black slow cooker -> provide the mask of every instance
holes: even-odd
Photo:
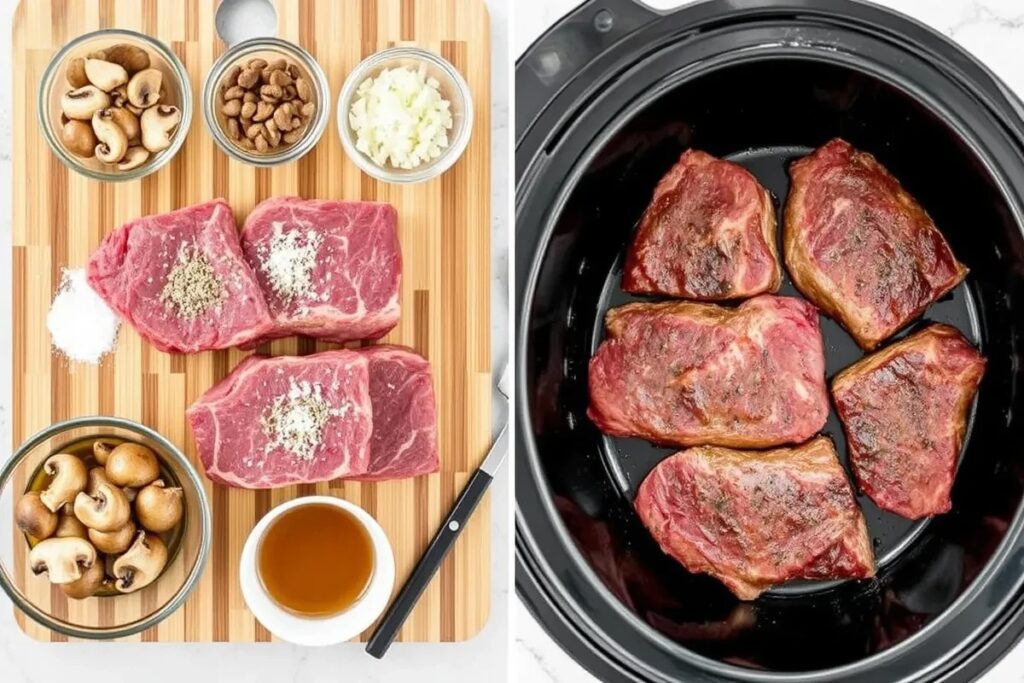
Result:
[[[711,0],[661,15],[628,0],[591,0],[566,17],[531,47],[516,66],[516,282],[517,348],[516,579],[519,594],[550,634],[580,663],[602,679],[633,681],[961,681],[975,678],[1012,647],[1024,630],[1024,368],[1024,107],[987,69],[953,43],[922,25],[883,8],[849,0]],[[633,513],[633,496],[646,473],[671,451],[636,440],[608,438],[587,419],[587,363],[602,336],[604,312],[630,299],[620,291],[622,253],[658,179],[688,147],[745,164],[782,203],[788,191],[787,163],[838,135],[877,156],[925,207],[971,272],[964,284],[928,310],[924,319],[955,324],[989,359],[959,465],[950,513],[916,524],[878,510],[860,496],[880,567],[872,581],[805,582],[777,587],[753,602],[740,602],[715,580],[689,573],[662,552]],[[822,318],[829,377],[862,354],[833,321]],[[825,429],[845,455],[842,433],[833,416]],[[782,294],[797,294],[787,281]]]

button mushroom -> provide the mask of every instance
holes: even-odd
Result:
[[[70,119],[90,121],[94,113],[109,106],[111,101],[109,95],[93,85],[89,85],[66,92],[62,97],[61,104],[63,113]]]
[[[128,83],[127,92],[130,103],[135,106],[145,109],[153,106],[159,101],[163,75],[158,69],[146,68],[133,75]]]
[[[183,490],[179,487],[167,488],[162,480],[158,479],[138,492],[135,503],[135,510],[138,521],[147,530],[155,532],[165,532],[177,525],[183,514]]]
[[[44,465],[44,472],[52,477],[49,486],[42,492],[40,497],[43,503],[53,512],[57,512],[63,505],[74,500],[75,496],[85,488],[88,477],[86,467],[82,460],[74,455],[66,453],[59,453],[48,458]]]
[[[122,171],[134,169],[140,167],[149,159],[150,155],[149,151],[145,147],[139,146],[129,147],[122,161],[117,164],[117,168]]]
[[[144,531],[140,531],[131,547],[114,562],[115,586],[119,592],[128,593],[138,590],[152,583],[162,573],[167,561],[167,550],[165,545],[159,537]]]
[[[138,117],[134,113],[124,108],[116,107],[112,107],[103,111],[109,111],[111,119],[124,131],[129,143],[138,140],[140,136],[140,126]]]
[[[143,49],[137,46],[125,43],[116,44],[104,50],[105,56],[108,61],[118,64],[125,68],[128,73],[135,73],[143,70],[149,68],[151,61],[148,53]]]
[[[141,117],[142,141],[144,147],[154,154],[169,147],[172,134],[181,119],[181,112],[176,106],[159,105],[145,110]]]
[[[105,468],[106,475],[111,482],[119,486],[136,487],[144,486],[156,480],[159,475],[159,463],[155,454],[151,449],[140,444],[127,442],[119,445],[113,450],[108,458]]]
[[[87,484],[84,491],[90,495],[94,495],[98,491],[98,486],[102,483],[111,483],[103,467],[92,467],[88,473]]]
[[[40,492],[28,492],[19,499],[15,512],[16,522],[19,529],[30,536],[38,540],[45,539],[53,535],[58,525],[58,515],[52,511],[42,502]]]
[[[92,127],[89,122],[78,120],[68,120],[62,128],[62,140],[66,148],[75,155],[87,158],[94,155],[97,140]]]
[[[109,455],[118,444],[119,443],[101,439],[97,439],[93,444],[93,456],[99,465],[105,465]]]
[[[126,69],[118,64],[108,61],[97,59],[86,59],[84,69],[89,82],[108,93],[121,85],[128,83],[129,78]]]
[[[136,524],[130,520],[122,527],[114,531],[108,532],[99,531],[95,529],[88,529],[88,539],[98,551],[110,554],[119,554],[127,550],[132,543],[136,530]]]
[[[65,72],[65,76],[68,83],[74,88],[80,88],[89,85],[89,81],[85,71],[85,59],[80,57],[69,60]]]
[[[107,108],[94,113],[92,120],[92,126],[100,142],[95,149],[96,158],[105,163],[114,164],[121,160],[127,151],[128,143],[128,138],[125,132],[113,119],[112,109]]]
[[[105,482],[99,484],[96,491],[91,495],[85,492],[79,493],[75,500],[74,507],[74,514],[81,522],[91,529],[102,531],[114,531],[122,527],[128,522],[131,512],[131,506],[125,494],[119,488]]]
[[[52,535],[59,538],[72,537],[76,537],[84,539],[88,539],[87,528],[74,515],[70,505],[66,505],[57,516],[56,529]]]
[[[84,571],[79,579],[61,585],[61,590],[69,597],[75,599],[84,599],[95,595],[103,586],[106,581],[104,563],[96,561]]]
[[[29,553],[30,568],[37,575],[46,572],[51,583],[56,584],[65,584],[82,578],[82,569],[91,567],[97,560],[96,550],[89,542],[80,538],[68,537],[66,538],[52,538],[41,541]]]

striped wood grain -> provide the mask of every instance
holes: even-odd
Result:
[[[272,507],[297,496],[315,493],[337,495],[362,505],[381,522],[395,548],[398,580],[404,580],[465,481],[487,449],[490,427],[489,257],[490,194],[490,22],[482,0],[276,0],[279,36],[297,42],[313,53],[324,68],[334,94],[360,59],[396,43],[416,44],[443,54],[465,75],[474,96],[475,126],[464,158],[440,179],[414,186],[394,186],[372,181],[345,157],[333,122],[314,151],[297,163],[266,171],[236,163],[217,149],[196,109],[185,146],[171,164],[145,180],[105,185],[66,170],[47,147],[39,131],[35,110],[38,84],[49,58],[66,42],[83,33],[107,27],[129,28],[153,35],[171,47],[187,66],[197,108],[204,76],[225,47],[215,33],[213,0],[23,0],[14,18],[13,338],[14,444],[55,421],[79,415],[106,414],[141,420],[171,439],[200,466],[184,416],[185,407],[233,367],[246,355],[236,350],[185,356],[164,354],[143,343],[132,329],[123,329],[115,355],[98,368],[69,364],[51,354],[44,318],[63,267],[81,267],[105,234],[129,219],[223,196],[231,203],[240,222],[261,199],[279,195],[389,201],[398,209],[404,263],[401,322],[385,341],[413,346],[432,361],[439,409],[440,474],[388,483],[331,482],[256,492],[206,485],[214,513],[214,553],[199,586],[182,609],[135,641],[271,641],[244,605],[236,575],[238,558],[248,531]],[[470,638],[485,624],[489,611],[489,506],[485,500],[400,635],[405,641],[452,641]],[[60,615],[103,609],[108,618],[129,617],[157,598],[150,595],[114,612],[99,599],[73,604],[25,569],[25,550],[17,547],[14,572],[31,597]],[[277,354],[307,354],[331,346],[306,340],[286,339],[260,349]],[[65,640],[19,615],[19,625],[36,640]]]

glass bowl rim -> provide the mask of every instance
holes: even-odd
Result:
[[[342,144],[347,155],[362,171],[378,180],[399,184],[413,184],[433,179],[443,174],[461,158],[470,140],[474,123],[474,113],[472,93],[466,80],[455,66],[442,56],[430,50],[415,46],[394,46],[375,53],[360,62],[347,76],[338,97],[336,108],[336,119]],[[356,148],[348,122],[348,104],[359,85],[385,60],[409,58],[428,62],[446,73],[454,82],[463,106],[463,124],[458,136],[444,151],[441,156],[426,165],[419,171],[400,174],[385,167],[380,167]]]
[[[43,72],[38,89],[37,104],[37,115],[43,135],[51,149],[66,167],[95,180],[111,182],[120,182],[138,179],[149,175],[164,167],[179,151],[189,133],[193,111],[191,80],[185,67],[177,55],[158,39],[129,29],[109,28],[90,32],[79,36],[65,45],[53,56]],[[127,171],[108,172],[91,169],[67,152],[57,138],[48,118],[50,93],[58,68],[71,53],[89,42],[119,36],[146,44],[159,54],[171,67],[180,84],[180,107],[182,118],[177,131],[169,147],[159,153],[160,158],[138,168]]]
[[[314,56],[299,44],[276,37],[254,37],[233,45],[216,60],[207,73],[202,92],[203,116],[207,128],[219,148],[234,159],[249,165],[266,168],[280,165],[301,159],[318,144],[326,128],[331,106],[330,88],[325,72]],[[219,125],[214,111],[218,83],[233,63],[250,52],[276,51],[291,53],[310,74],[318,91],[318,111],[305,137],[297,143],[275,154],[251,154],[233,144]]]
[[[158,609],[142,618],[127,624],[103,628],[82,627],[57,619],[23,597],[15,586],[6,568],[0,561],[0,586],[21,612],[44,627],[70,637],[98,640],[116,639],[137,634],[158,624],[180,607],[198,584],[210,554],[212,543],[212,514],[203,482],[195,468],[182,451],[166,438],[151,428],[130,419],[97,415],[73,418],[55,423],[37,432],[18,447],[0,471],[0,494],[6,489],[11,477],[30,452],[49,439],[74,429],[93,427],[119,428],[136,433],[155,442],[171,458],[181,465],[195,491],[200,511],[200,543],[193,566],[173,596]]]

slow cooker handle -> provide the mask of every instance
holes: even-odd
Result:
[[[516,102],[515,122],[517,142],[532,124],[558,91],[578,74],[580,70],[614,43],[662,15],[636,0],[586,0],[538,39],[517,61],[515,70]]]

